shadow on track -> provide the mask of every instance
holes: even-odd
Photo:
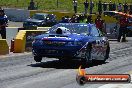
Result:
[[[82,66],[82,68],[90,68],[91,67],[100,65],[108,63],[108,62],[103,63],[99,63],[97,62],[93,64],[90,64],[84,65],[84,63],[78,60],[67,61],[63,61],[63,62],[58,60],[54,60],[52,61],[42,62],[28,65],[28,66],[35,67],[47,68],[51,68],[62,69],[78,69],[81,64]]]

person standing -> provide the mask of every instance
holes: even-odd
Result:
[[[126,34],[127,30],[128,20],[124,14],[123,17],[122,15],[119,21],[120,26],[119,30],[118,41],[119,43],[121,39],[121,36],[123,36],[122,41],[123,42],[127,41],[126,40]]]
[[[79,22],[76,15],[74,14],[70,20],[70,23],[79,23]]]
[[[118,11],[121,12],[122,12],[122,4],[120,2],[118,6]]]
[[[129,13],[129,15],[132,15],[132,10],[130,10]]]
[[[0,32],[2,39],[6,39],[6,28],[8,21],[7,16],[5,14],[3,9],[0,9]]]
[[[123,5],[124,9],[124,13],[127,13],[128,9],[128,4],[126,3]]]
[[[89,5],[88,1],[87,0],[84,2],[85,14],[87,14]]]
[[[92,14],[92,11],[94,7],[94,2],[91,0],[90,1],[90,14]]]
[[[103,11],[106,11],[107,9],[107,3],[105,1],[103,4]]]
[[[74,12],[77,13],[77,1],[75,0],[73,0]]]
[[[28,10],[35,10],[35,4],[33,0],[31,0],[30,3],[29,7],[28,5]]]
[[[116,11],[116,3],[114,1],[113,6],[113,7],[112,11]]]
[[[112,11],[113,7],[113,5],[111,1],[110,0],[109,7],[109,11]]]
[[[87,18],[86,24],[87,23],[91,23],[89,24],[93,23],[92,19],[92,15],[89,15]]]
[[[132,2],[130,5],[130,12],[132,12]]]
[[[100,16],[102,13],[102,4],[100,0],[99,1],[98,6],[98,10]]]
[[[104,29],[104,20],[101,19],[101,15],[98,15],[96,19],[95,20],[95,24],[98,29],[103,33],[105,34],[106,32]]]

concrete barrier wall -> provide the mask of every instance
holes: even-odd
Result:
[[[20,9],[10,8],[6,8],[4,9],[6,14],[7,15],[9,20],[14,21],[23,21],[27,19],[28,17],[29,19],[30,13],[29,11],[25,9]]]
[[[48,31],[46,30],[20,30],[16,36],[14,43],[14,53],[22,53],[26,51],[31,51],[32,45],[32,41],[33,41],[35,36],[42,34]]]
[[[0,55],[10,54],[9,53],[9,47],[7,43],[6,39],[0,39]]]
[[[25,30],[21,30],[21,32],[20,30],[16,36],[14,43],[14,52],[17,53],[23,53],[25,50],[25,43],[26,35],[26,31]]]

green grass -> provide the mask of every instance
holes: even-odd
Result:
[[[59,1],[59,5],[57,9],[57,0],[35,0],[34,1],[37,6],[38,3],[38,9],[47,10],[56,10],[69,11],[73,11],[73,7],[72,2],[74,0],[58,0]],[[28,6],[30,2],[30,0],[0,0],[0,6],[3,7],[22,8],[27,9]],[[78,0],[78,10],[79,12],[83,12],[84,11],[84,7],[83,2],[86,0]],[[125,1],[128,3],[132,3],[132,0],[111,0],[113,2],[119,3],[117,2],[125,3]],[[94,4],[95,2],[94,12],[96,12],[97,8],[97,4],[95,4],[99,1],[97,0],[93,0]],[[106,1],[107,2],[111,1],[109,0],[102,0],[102,2]],[[91,0],[87,0],[89,1]]]

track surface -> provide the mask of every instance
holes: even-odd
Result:
[[[59,62],[57,59],[53,58],[43,58],[43,59],[42,63],[36,63],[33,59],[32,55],[30,53],[29,55],[18,57],[7,57],[2,59],[1,57],[0,62],[0,88],[116,88],[114,87],[110,87],[110,85],[100,84],[87,84],[83,86],[78,85],[76,81],[76,76],[78,67],[82,64],[78,61],[64,62]],[[118,74],[125,73],[131,73],[132,69],[132,38],[128,38],[128,42],[124,43],[119,43],[115,41],[111,41],[110,44],[111,50],[110,54],[110,58],[104,63],[103,64],[97,63],[93,65],[84,66],[89,74],[93,73],[95,74],[100,73],[98,74],[111,73],[115,74],[120,73]],[[130,84],[126,84],[125,83],[125,87],[117,87],[120,88],[132,88],[132,85]],[[124,86],[124,85],[119,84],[121,85],[119,86]]]

